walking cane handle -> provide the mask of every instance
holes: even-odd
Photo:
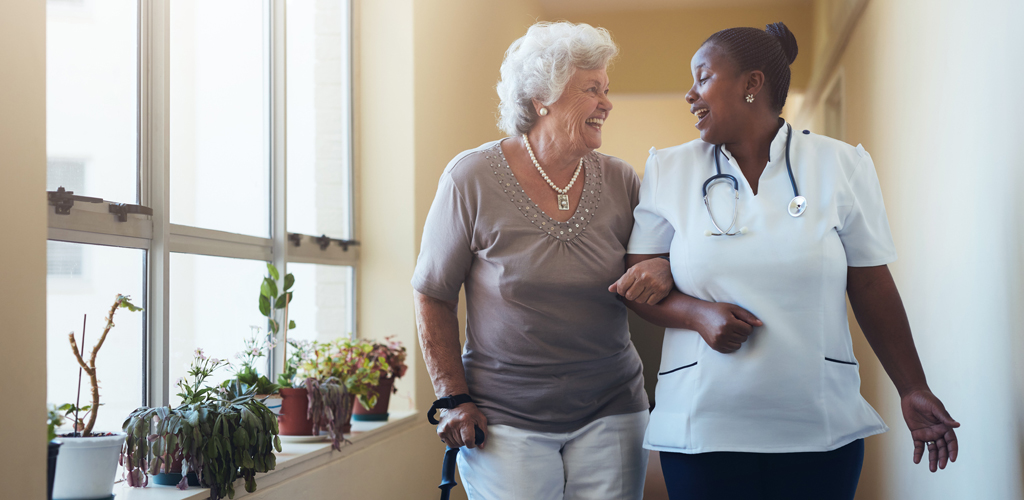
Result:
[[[442,481],[438,488],[442,490],[441,497],[442,500],[446,500],[449,498],[450,490],[457,485],[455,478],[456,458],[461,448],[448,446],[444,455],[442,470]],[[475,426],[475,434],[474,436],[476,445],[483,443],[486,437],[484,432],[479,426]]]

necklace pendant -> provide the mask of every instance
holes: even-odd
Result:
[[[557,203],[559,211],[566,211],[570,210],[569,198],[568,194],[557,194]]]

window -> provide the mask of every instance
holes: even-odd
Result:
[[[91,346],[116,293],[129,294],[145,313],[118,312],[116,327],[97,358],[103,405],[96,430],[116,430],[125,416],[137,406],[175,404],[176,383],[199,346],[212,356],[232,359],[254,326],[267,328],[256,299],[267,262],[296,275],[295,300],[288,317],[296,321],[295,338],[324,339],[355,333],[354,294],[359,247],[352,240],[350,9],[349,2],[221,0],[137,1],[49,0],[47,34],[48,189],[50,196],[48,259],[48,400],[55,405],[74,401],[77,374],[66,335],[73,330],[80,339],[83,314],[88,314],[86,346]],[[266,371],[281,367],[279,358]]]

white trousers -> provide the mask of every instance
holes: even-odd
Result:
[[[561,433],[536,432],[503,425],[489,425],[484,450],[463,448],[458,456],[459,471],[470,500],[641,500],[649,454],[641,447],[649,415],[647,411],[601,418],[573,432]]]

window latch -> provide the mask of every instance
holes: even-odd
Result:
[[[320,248],[322,250],[326,250],[332,243],[336,243],[342,247],[343,251],[347,252],[350,246],[358,246],[360,243],[356,240],[336,239],[323,235],[317,237],[309,236]],[[288,233],[288,240],[296,247],[302,246],[301,245],[304,235],[296,233]]]
[[[117,215],[120,222],[127,222],[128,218],[128,214],[139,214],[152,216],[153,212],[152,208],[140,205],[127,204],[121,203],[109,203],[108,208],[109,212]]]
[[[321,250],[326,250],[332,242],[337,242],[342,248],[347,253],[349,246],[355,246],[359,245],[359,242],[355,240],[337,239],[330,238],[325,235],[322,235],[314,240],[319,244]]]
[[[74,195],[74,191],[67,191],[62,185],[55,191],[47,191],[48,204],[55,207],[55,213],[61,215],[69,215],[75,201],[91,203],[101,203],[105,200],[99,198],[80,196]]]

